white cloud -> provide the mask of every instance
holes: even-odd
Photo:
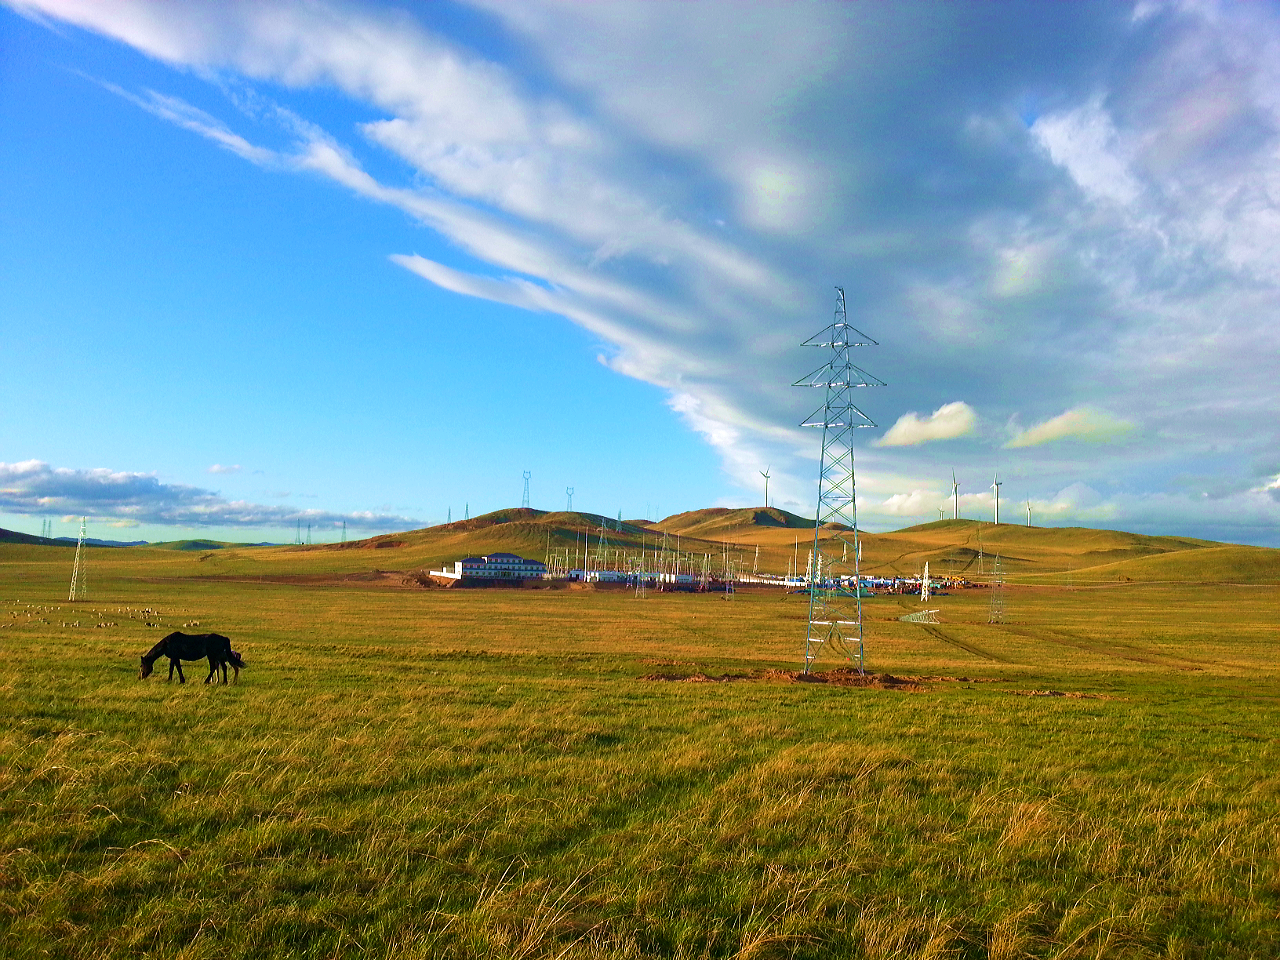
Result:
[[[1116,439],[1132,431],[1136,426],[1131,422],[1117,418],[1107,412],[1090,407],[1082,406],[1067,411],[1057,416],[1019,432],[1005,444],[1006,448],[1025,448],[1065,439],[1095,442],[1104,442]]]
[[[746,222],[764,230],[786,234],[799,232],[811,228],[820,211],[819,201],[823,191],[820,183],[815,182],[820,175],[797,159],[778,156],[753,155],[736,158],[735,178],[739,183],[740,208]]]
[[[186,485],[163,483],[153,474],[95,469],[53,468],[43,461],[32,460],[9,464],[0,462],[0,511],[24,515],[62,513],[77,518],[83,515],[130,525],[256,527],[289,525],[297,521],[336,524],[345,521],[365,530],[403,530],[420,524],[412,518],[367,512],[340,513],[262,505],[244,501],[227,501],[213,492]]]
[[[978,420],[975,411],[965,402],[957,401],[943,405],[927,418],[921,418],[916,412],[909,412],[901,416],[898,420],[875,445],[882,447],[918,445],[930,441],[951,439],[974,434]]]
[[[106,88],[156,116],[171,122],[178,126],[205,137],[244,159],[263,167],[275,167],[282,163],[280,156],[271,150],[254,145],[241,136],[233,132],[219,120],[178,98],[163,95],[151,90],[145,90],[145,96],[137,96],[113,84],[99,81]]]
[[[1096,96],[1087,103],[1073,109],[1039,117],[1031,127],[1031,132],[1056,163],[1064,168],[1087,195],[1123,204],[1132,203],[1140,194],[1140,185],[1130,172],[1117,131],[1109,114]]]
[[[931,8],[937,29],[921,30],[918,11],[895,5],[583,3],[474,1],[502,24],[509,63],[489,59],[406,12],[346,3],[49,0],[16,4],[103,33],[229,90],[260,82],[282,100],[301,90],[308,109],[331,94],[355,105],[362,122],[331,131],[271,104],[236,124],[278,125],[252,137],[170,94],[116,90],[143,109],[269,170],[313,173],[418,219],[458,250],[458,263],[378,251],[447,291],[565,316],[608,343],[609,368],[662,387],[672,408],[720,454],[727,474],[746,491],[761,463],[774,463],[777,476],[803,477],[818,438],[794,429],[807,402],[784,388],[808,367],[792,347],[822,325],[830,283],[846,284],[858,325],[881,338],[892,375],[867,412],[897,418],[868,477],[884,478],[887,516],[939,481],[922,443],[976,433],[976,415],[966,402],[918,415],[923,396],[963,396],[992,419],[1047,402],[1062,410],[1081,381],[1099,385],[1093,401],[1013,436],[1029,486],[1056,490],[1066,468],[1098,483],[1098,463],[1062,465],[1043,449],[1052,439],[1113,439],[1139,423],[1163,444],[1158,454],[1123,449],[1134,482],[1150,493],[1166,483],[1175,458],[1250,458],[1269,438],[1280,397],[1271,359],[1280,349],[1280,137],[1280,21],[1267,5],[1169,5],[1164,16],[1136,16],[1104,4],[1035,7],[1033,15],[963,3]],[[952,451],[959,467],[994,454],[983,437]],[[1052,106],[1027,128],[1019,115],[1041,101]]]
[[[1267,494],[1280,503],[1280,473],[1268,482],[1255,488],[1250,492]]]
[[[208,468],[207,472],[214,474],[230,474],[239,472],[241,468],[240,464],[230,465],[224,465],[215,463]]]
[[[876,506],[876,512],[898,517],[917,517],[930,515],[949,502],[944,495],[932,490],[917,489],[905,494],[895,494]]]

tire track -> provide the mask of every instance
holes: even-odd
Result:
[[[1131,644],[1117,642],[1106,644],[1057,628],[1042,628],[1038,630],[1009,626],[1008,630],[1020,636],[1037,641],[1052,643],[1122,660],[1169,667],[1185,671],[1198,671],[1204,669],[1205,664],[1188,658],[1159,653]]]
[[[947,634],[935,626],[924,624],[917,624],[928,634],[941,641],[978,657],[996,662],[1005,663],[1012,662],[1007,658],[1000,656],[975,644],[960,640]]]

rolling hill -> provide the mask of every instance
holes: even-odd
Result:
[[[719,570],[725,559],[732,559],[740,571],[782,574],[793,564],[804,570],[815,534],[812,521],[776,508],[715,508],[681,513],[657,522],[615,520],[596,514],[511,508],[456,522],[338,544],[275,546],[189,541],[123,548],[112,553],[145,551],[154,556],[199,552],[201,576],[327,575],[435,569],[465,556],[505,551],[540,560],[560,551],[576,566],[586,552],[594,557],[603,550],[613,564],[663,545]],[[933,576],[987,576],[998,553],[1005,577],[1014,582],[1035,583],[1145,581],[1280,583],[1280,550],[1176,537],[1160,537],[1085,528],[1052,528],[947,519],[887,533],[861,533],[863,574],[916,576],[928,561]],[[6,558],[16,550],[38,550],[50,542],[18,533],[4,540]],[[838,531],[824,528],[818,535],[824,541],[838,536]]]

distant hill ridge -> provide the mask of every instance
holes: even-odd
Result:
[[[78,539],[73,537],[67,537],[47,538],[0,528],[0,543],[11,543],[34,544],[54,546],[76,546]],[[124,541],[104,540],[93,538],[85,538],[85,545],[100,547],[122,547],[143,546],[147,545],[147,541]]]
[[[151,542],[143,540],[127,541],[106,540],[86,537],[85,544],[89,546],[113,548],[142,547],[177,550],[216,550],[230,547],[267,546],[275,545],[268,542],[246,543],[213,541],[201,539],[160,542]],[[16,543],[68,547],[74,547],[78,542],[77,538],[69,537],[46,538],[0,528],[0,543]]]
[[[509,508],[460,521],[342,543],[306,545],[254,545],[195,540],[137,546],[141,549],[206,552],[228,564],[254,562],[250,557],[291,557],[315,570],[428,569],[471,555],[509,552],[540,560],[557,555],[579,564],[587,554],[618,565],[641,551],[680,549],[684,554],[732,557],[739,568],[777,574],[805,567],[815,537],[827,542],[841,532],[828,526],[815,531],[813,521],[777,508],[711,508],[680,513],[658,521],[615,519],[592,513]],[[1080,576],[1080,582],[1169,581],[1280,583],[1280,549],[1227,544],[1184,537],[1163,537],[1084,527],[1037,527],[972,520],[942,520],[884,533],[861,532],[862,573],[877,576],[917,576],[928,562],[934,576],[990,577],[995,556],[1000,555],[1004,575],[1029,583],[1061,584],[1064,576]],[[74,545],[73,539],[52,540],[1,530],[0,541],[9,550]],[[274,551],[263,555],[229,547]]]
[[[666,532],[694,535],[755,527],[763,527],[813,530],[814,521],[775,507],[762,508],[708,508],[676,514],[658,522],[654,526]]]

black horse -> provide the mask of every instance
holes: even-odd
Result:
[[[180,660],[191,661],[208,658],[210,669],[205,684],[212,683],[220,668],[223,684],[227,683],[227,664],[232,666],[237,681],[239,672],[246,664],[237,652],[231,649],[229,638],[216,634],[187,635],[181,632],[174,632],[162,639],[146,654],[141,657],[140,680],[148,677],[153,671],[153,662],[162,657],[168,657],[170,664],[168,681],[172,681],[173,671],[177,669],[180,684],[185,682]]]

